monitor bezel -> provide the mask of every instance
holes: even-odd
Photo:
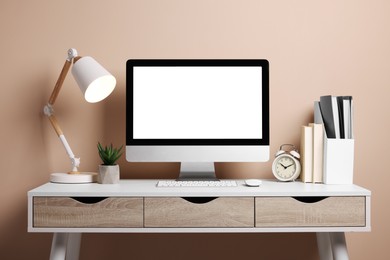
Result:
[[[137,146],[150,145],[232,145],[269,145],[270,136],[269,135],[269,116],[270,112],[269,105],[269,64],[268,60],[262,59],[129,59],[126,63],[126,146],[137,145]],[[134,139],[133,134],[133,67],[143,67],[152,66],[167,67],[178,66],[182,67],[199,66],[217,66],[221,67],[242,66],[247,66],[262,67],[262,109],[263,113],[262,122],[262,139]]]

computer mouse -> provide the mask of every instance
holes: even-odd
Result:
[[[246,181],[245,179],[245,184],[248,186],[253,187],[257,187],[261,185],[262,183],[262,181],[258,179],[247,179]]]

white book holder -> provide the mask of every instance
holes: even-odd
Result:
[[[328,138],[326,134],[325,127],[324,129],[324,141],[323,176],[323,180],[324,184],[353,184],[354,153],[354,139],[342,139]],[[314,105],[314,119],[315,123],[323,123],[323,121],[319,106],[319,102],[317,100]]]

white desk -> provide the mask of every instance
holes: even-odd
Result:
[[[266,181],[259,187],[246,187],[241,180],[237,180],[238,187],[214,188],[156,188],[157,180],[121,180],[119,184],[110,185],[92,184],[77,184],[73,185],[48,183],[28,192],[28,232],[47,232],[54,233],[52,245],[51,259],[78,259],[81,237],[81,233],[149,233],[217,233],[221,232],[234,233],[295,232],[316,232],[321,259],[348,259],[344,232],[367,232],[371,230],[370,222],[371,192],[356,185],[336,185],[306,184],[299,182],[280,183],[272,180]]]

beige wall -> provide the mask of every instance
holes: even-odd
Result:
[[[299,144],[300,126],[311,122],[313,101],[326,94],[341,95],[353,95],[355,102],[356,140],[355,183],[372,190],[372,232],[347,234],[347,238],[351,259],[379,259],[388,255],[388,242],[390,238],[390,211],[388,207],[390,175],[388,154],[390,126],[389,114],[390,74],[390,2],[385,0],[357,1],[288,1],[168,0],[96,1],[15,1],[1,0],[0,5],[0,90],[0,142],[1,146],[0,217],[0,259],[46,259],[49,253],[51,236],[47,234],[27,234],[27,191],[47,181],[52,171],[68,171],[68,161],[61,145],[41,110],[48,98],[65,60],[67,48],[75,47],[81,55],[92,55],[117,77],[118,84],[114,94],[106,101],[93,105],[85,103],[72,77],[67,78],[55,108],[61,125],[75,153],[83,158],[81,170],[95,170],[99,162],[95,147],[97,141],[125,144],[125,61],[130,58],[267,58],[270,62],[271,124],[271,150],[273,154],[281,143]],[[313,234],[191,234],[105,235],[88,234],[84,236],[81,254],[83,259],[128,259],[129,254],[135,255],[134,259],[260,259],[319,259]],[[152,178],[177,176],[178,164],[130,164],[121,158],[122,178]],[[271,178],[270,162],[263,164],[219,164],[216,173],[221,177],[250,177]],[[178,256],[158,257],[159,252],[171,252],[176,247]],[[204,247],[209,257],[202,256],[194,246]]]

